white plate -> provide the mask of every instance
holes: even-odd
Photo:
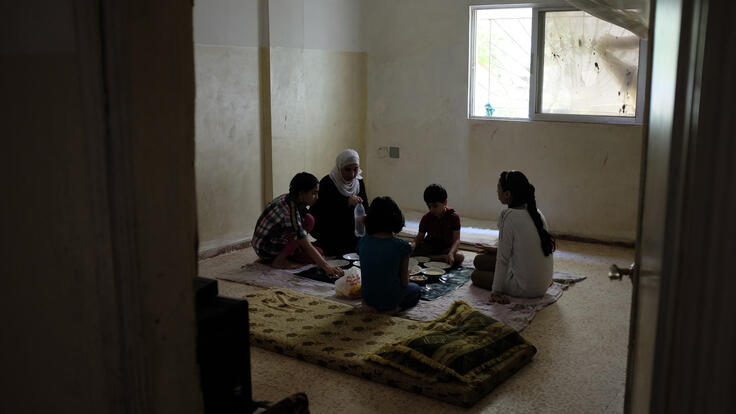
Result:
[[[348,254],[344,254],[342,257],[347,260],[359,260],[359,255],[356,253],[346,253]]]
[[[346,260],[336,259],[334,260],[328,260],[325,262],[329,265],[333,267],[339,267],[346,266],[350,264],[350,262]]]
[[[408,261],[408,265],[410,269],[411,268],[415,266],[418,266],[419,262],[414,258],[410,257]]]
[[[428,268],[422,269],[422,273],[429,276],[437,276],[445,274],[445,272],[443,269],[435,268],[429,267],[431,268]]]
[[[414,265],[416,266],[409,266],[409,275],[416,275],[420,273],[421,273],[422,269],[419,265]]]
[[[360,267],[360,261],[357,261],[357,260],[353,262],[353,266]]]
[[[430,260],[430,258],[422,256],[416,256],[411,258],[413,259],[420,263],[427,262],[431,261]]]
[[[447,269],[451,267],[451,265],[444,262],[432,261],[430,262],[426,262],[425,261],[424,266],[428,268],[432,268]]]

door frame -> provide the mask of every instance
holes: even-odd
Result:
[[[639,291],[642,275],[635,272],[625,412],[718,412],[730,409],[736,404],[736,393],[732,392],[736,379],[732,367],[736,365],[736,326],[733,322],[732,296],[736,286],[732,268],[733,253],[736,249],[736,164],[732,159],[736,151],[736,119],[730,111],[732,97],[736,95],[736,82],[732,74],[736,61],[734,54],[723,52],[736,50],[736,36],[732,28],[736,15],[736,7],[732,2],[701,0],[657,0],[652,9],[654,14],[652,83],[643,177],[652,172],[651,160],[667,150],[664,229],[659,238],[661,277],[655,325],[640,326]],[[637,365],[636,355],[642,329],[650,329],[656,333],[651,360],[643,360]],[[649,222],[646,214],[648,189],[643,187],[637,243],[637,262],[641,263],[645,240],[642,234]],[[645,395],[637,395],[631,385],[637,381],[644,381]],[[658,55],[657,49],[675,46],[675,56]],[[649,364],[649,376],[640,374],[640,366]],[[669,102],[665,99],[668,95],[675,98]]]

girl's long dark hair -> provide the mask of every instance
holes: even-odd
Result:
[[[545,229],[540,215],[537,208],[535,196],[535,190],[534,186],[530,184],[526,176],[521,171],[503,171],[500,176],[499,183],[503,191],[510,191],[512,199],[508,207],[513,208],[526,204],[527,210],[533,221],[540,237],[542,250],[545,256],[549,256],[556,248],[555,238]]]

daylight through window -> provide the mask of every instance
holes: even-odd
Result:
[[[471,42],[469,104],[470,117],[625,123],[641,122],[641,114],[638,90],[642,85],[642,78],[639,68],[645,50],[640,39],[629,31],[579,10],[544,9],[532,7],[498,7],[472,6],[471,11]]]

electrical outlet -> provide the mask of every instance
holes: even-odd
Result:
[[[400,155],[399,147],[389,147],[389,157],[392,158],[397,158],[397,160],[400,156],[399,153]]]

